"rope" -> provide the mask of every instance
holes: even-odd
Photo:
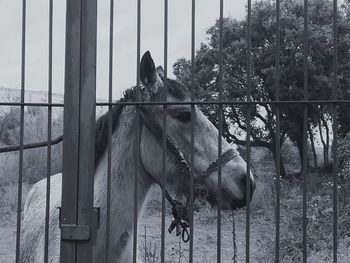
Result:
[[[188,215],[187,211],[187,207],[183,205],[180,201],[173,199],[169,196],[171,200],[171,203],[168,199],[172,206],[172,211],[173,219],[170,226],[169,226],[168,230],[170,234],[172,233],[175,228],[176,230],[176,236],[181,236],[182,241],[187,242],[190,240],[190,236],[187,228],[190,228]]]

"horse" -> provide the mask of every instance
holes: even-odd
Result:
[[[162,164],[163,150],[161,141],[154,133],[161,129],[165,112],[163,106],[150,103],[142,106],[148,114],[146,119],[154,124],[152,129],[151,125],[143,125],[138,138],[136,128],[137,110],[135,105],[120,104],[112,108],[112,120],[113,118],[111,145],[112,152],[111,159],[111,176],[110,223],[109,234],[111,263],[132,262],[133,227],[134,205],[135,170],[138,166],[138,191],[136,212],[140,217],[150,189],[154,185],[159,184],[165,175],[167,188],[177,195],[188,196],[190,187],[190,176],[182,170],[178,160],[170,150],[175,151],[187,165],[191,165],[191,122],[193,122],[194,143],[192,167],[195,175],[202,175],[201,184],[208,190],[208,200],[215,204],[220,198],[222,209],[236,209],[246,205],[246,178],[249,178],[251,187],[251,199],[255,186],[254,177],[251,172],[247,177],[247,165],[235,148],[222,138],[222,152],[231,154],[229,158],[221,163],[221,192],[218,188],[218,169],[212,169],[218,162],[218,131],[196,105],[192,114],[190,104],[180,104],[180,102],[191,102],[190,90],[178,81],[167,77],[166,81],[167,93],[166,101],[175,103],[167,106],[166,115],[167,126],[166,135],[170,144],[166,156],[166,170],[164,176]],[[35,262],[43,262],[44,254],[46,179],[43,179],[32,186],[26,199],[22,227],[22,233],[20,259],[22,263]],[[94,182],[94,205],[100,208],[100,226],[97,232],[96,243],[93,249],[93,262],[106,262],[105,248],[106,244],[106,213],[107,199],[106,195],[107,181],[108,113],[97,119],[96,127],[95,154],[96,164]],[[165,81],[163,69],[156,67],[149,51],[142,56],[140,64],[140,73],[141,87],[139,91],[143,101],[148,102],[158,101],[164,98],[165,90],[164,85]],[[60,250],[59,207],[61,203],[62,174],[56,174],[51,176],[48,258],[49,262],[54,263],[59,262]],[[138,90],[134,87],[125,91],[122,101],[131,102],[136,100]],[[139,165],[136,165],[135,148],[139,142]]]

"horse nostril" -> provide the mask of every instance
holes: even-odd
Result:
[[[244,194],[246,194],[247,190],[247,178],[246,173],[240,180],[241,186],[243,190]],[[250,183],[249,188],[250,186],[250,199],[252,199],[253,193],[255,189],[256,186],[254,181],[250,179],[249,178]]]

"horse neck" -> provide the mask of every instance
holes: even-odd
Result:
[[[109,234],[111,242],[111,250],[115,249],[114,247],[118,245],[117,243],[126,232],[130,234],[133,228],[134,208],[135,171],[135,151],[136,141],[135,116],[135,107],[124,107],[119,118],[119,124],[112,136],[111,177],[110,228]],[[106,215],[107,197],[107,169],[108,157],[105,153],[97,168],[95,178],[95,204],[101,208],[101,233],[100,238],[103,238],[102,243],[104,243]],[[138,204],[137,211],[140,216],[141,210],[146,198],[151,185],[151,180],[144,170],[141,164],[139,165],[138,176]]]

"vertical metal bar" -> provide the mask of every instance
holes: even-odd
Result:
[[[92,261],[92,247],[96,234],[96,228],[93,209],[93,195],[95,163],[95,113],[96,91],[96,42],[97,20],[97,0],[77,0],[67,2],[66,60],[65,83],[65,92],[63,158],[62,199],[61,219],[62,225],[66,224],[87,225],[90,229],[90,236],[89,241],[61,240],[61,261],[66,263],[73,262],[77,263],[84,262],[88,263]]]
[[[78,145],[79,135],[79,94],[80,80],[80,36],[81,6],[79,1],[67,1],[66,24],[66,47],[65,84],[64,128],[63,132],[64,136],[63,145],[62,187],[62,200],[61,219],[62,223],[77,224],[77,195],[78,173],[78,160],[79,149]],[[72,241],[61,241],[60,252],[60,262],[76,263],[76,242]]]
[[[302,163],[303,185],[303,250],[302,248],[303,254],[303,262],[306,263],[307,261],[307,182],[308,168],[307,147],[307,143],[308,137],[307,133],[308,119],[308,109],[307,105],[304,105],[303,110],[303,158]],[[308,0],[304,0],[304,101],[308,100]]]
[[[77,242],[77,263],[87,263],[92,262],[92,247],[94,243],[97,227],[94,216],[93,206],[94,186],[95,164],[95,137],[96,109],[95,105],[96,101],[96,53],[97,31],[97,0],[82,0],[81,41],[81,69],[80,106],[79,162],[78,195],[78,225],[86,225],[90,226],[91,236],[89,242]]]
[[[24,105],[22,104],[20,114],[20,139],[19,162],[18,186],[17,203],[17,221],[16,244],[16,263],[20,263],[20,257],[19,259],[20,254],[21,222],[22,196],[22,192],[23,170],[23,152],[24,130]],[[21,103],[25,103],[24,102],[25,98],[25,57],[26,23],[26,0],[22,0],[22,30],[21,63]]]
[[[275,262],[277,263],[279,262],[280,238],[280,175],[281,172],[280,163],[280,107],[278,103],[275,108],[276,112],[276,142],[275,140],[276,162],[276,222],[275,245]],[[280,101],[280,0],[276,0],[276,31],[277,29],[276,36],[276,60],[275,93],[275,101]]]
[[[163,132],[162,145],[163,149],[162,162],[162,171],[163,175],[162,180],[162,207],[161,228],[161,263],[165,262],[165,200],[166,178],[166,168],[167,136],[167,105],[163,105]],[[167,76],[168,66],[167,68],[168,60],[168,0],[164,0],[164,86],[163,101],[167,101]]]
[[[251,105],[249,104],[247,108],[247,116],[246,120],[247,130],[247,163],[246,186],[246,263],[250,263],[250,190],[251,192],[250,185],[250,178],[251,162],[250,158],[251,154],[251,144],[250,140],[251,134],[251,128],[250,124],[251,120],[251,114],[250,109]],[[251,42],[251,0],[248,0],[248,12],[247,16],[248,22],[248,27],[247,31],[248,37],[248,55],[247,76],[247,101],[250,102],[251,100]]]
[[[338,137],[337,135],[338,129],[337,110],[336,103],[333,106],[333,143],[332,147],[333,151],[333,262],[337,263],[337,252],[338,242],[337,244],[338,239],[337,235],[338,213],[338,171],[337,148],[337,143]],[[337,100],[338,89],[337,84],[338,62],[338,40],[337,42],[338,32],[337,28],[338,26],[338,7],[337,0],[334,0],[333,3],[333,60],[333,100]]]
[[[194,235],[193,237],[194,229],[194,218],[193,214],[194,196],[194,138],[194,123],[195,111],[195,107],[192,103],[191,108],[191,153],[190,160],[191,158],[190,169],[190,228],[189,261],[191,263],[193,262],[193,249]],[[195,82],[195,0],[192,0],[191,19],[191,102],[193,102],[195,98],[194,99],[195,86],[194,88]]]
[[[136,106],[136,141],[135,150],[136,154],[135,173],[135,178],[134,183],[135,181],[134,192],[134,216],[133,221],[134,219],[133,226],[133,262],[136,263],[137,261],[137,225],[138,215],[137,211],[138,205],[138,176],[140,157],[140,110],[138,106]],[[141,17],[141,0],[137,0],[137,66],[136,89],[136,100],[139,101],[141,100],[140,87],[140,51]]]
[[[48,114],[47,121],[48,125],[47,138],[48,145],[47,146],[47,164],[46,187],[46,205],[45,228],[45,234],[44,255],[44,262],[47,263],[48,261],[48,257],[49,235],[49,228],[50,206],[50,197],[51,175],[51,132],[52,110],[52,106],[50,105],[52,102],[52,38],[53,16],[53,0],[49,0],[49,47],[48,80],[48,104],[49,102],[48,110]]]
[[[110,217],[111,195],[111,172],[112,152],[111,147],[112,139],[112,105],[108,105],[108,145],[107,152],[108,156],[107,165],[107,198],[106,203],[107,201],[106,208],[106,228],[105,239],[106,237],[105,254],[106,262],[109,263],[110,261],[110,235],[109,237],[110,229]],[[112,98],[113,76],[113,43],[114,31],[114,0],[110,0],[110,14],[109,45],[109,95],[108,102],[112,104]]]
[[[217,262],[221,262],[221,219],[222,197],[222,193],[221,189],[222,179],[221,158],[222,150],[222,131],[223,105],[221,104],[219,105],[218,128],[219,131],[218,136],[218,198],[217,221]],[[219,100],[222,101],[222,88],[223,82],[222,84],[223,74],[223,0],[220,0],[220,13],[219,36],[219,92]]]

